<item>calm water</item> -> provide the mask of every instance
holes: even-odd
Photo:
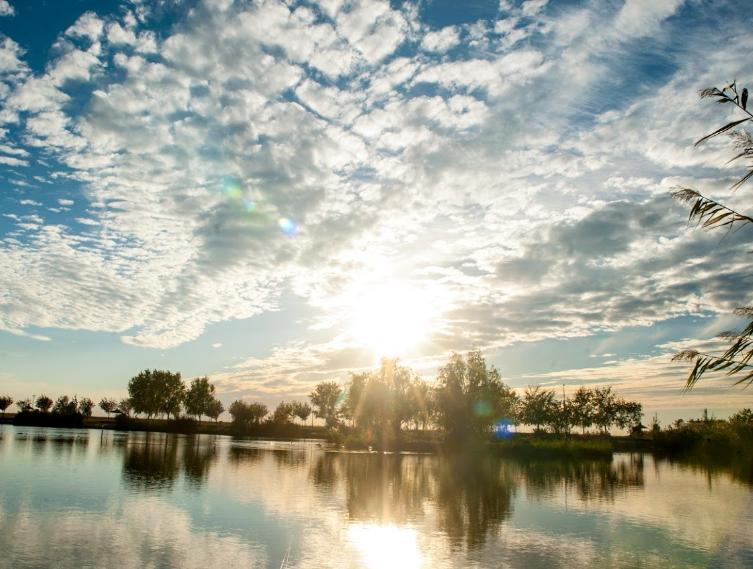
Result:
[[[523,462],[487,459],[468,464],[432,456],[335,453],[313,443],[249,442],[220,437],[0,427],[0,567],[58,567],[205,568],[209,567],[310,568],[350,567],[402,569],[454,567],[658,567],[753,567],[753,488],[740,476],[654,461],[649,456],[619,455],[611,462]]]

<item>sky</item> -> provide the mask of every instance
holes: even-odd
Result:
[[[430,381],[452,351],[480,350],[514,388],[540,384],[558,389],[607,384],[662,420],[699,415],[705,407],[718,417],[753,404],[753,394],[724,377],[708,377],[691,393],[682,392],[688,365],[671,363],[671,355],[684,347],[720,348],[716,334],[739,325],[731,311],[751,300],[750,227],[727,235],[687,225],[687,208],[669,197],[674,186],[689,186],[745,211],[750,189],[728,190],[744,170],[728,163],[731,143],[723,138],[694,149],[693,142],[735,116],[732,109],[699,100],[698,90],[751,79],[753,39],[746,3],[687,0],[568,1],[334,0],[0,1],[0,390],[18,398],[44,393],[124,397],[128,379],[146,367],[211,377],[223,401],[303,399],[320,380],[347,381],[350,372],[373,368],[382,356],[395,356]]]

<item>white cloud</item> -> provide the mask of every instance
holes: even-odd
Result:
[[[421,47],[427,51],[444,52],[457,45],[460,41],[458,28],[450,26],[438,30],[427,33],[423,38],[421,42]]]
[[[13,6],[6,0],[0,0],[0,17],[5,16],[13,16],[15,13]]]

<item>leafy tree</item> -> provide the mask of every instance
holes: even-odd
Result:
[[[233,418],[233,422],[237,425],[244,427],[251,425],[259,425],[268,412],[266,405],[259,403],[247,403],[241,400],[236,400],[230,405],[229,412]]]
[[[106,413],[109,418],[111,413],[115,412],[118,407],[118,403],[113,399],[107,398],[102,398],[99,403],[99,407]]]
[[[49,397],[45,395],[41,395],[36,399],[35,406],[39,411],[44,413],[48,413],[53,404],[53,400]]]
[[[435,397],[437,420],[450,439],[457,440],[472,436],[481,436],[489,433],[496,421],[502,419],[513,419],[518,396],[502,382],[499,372],[492,366],[487,365],[480,351],[470,351],[465,358],[455,353],[451,355],[447,364],[439,370]]]
[[[1,412],[5,413],[6,409],[14,402],[13,398],[9,396],[0,396],[0,412]]]
[[[196,417],[200,419],[201,415],[208,415],[208,411],[210,406],[214,400],[215,387],[209,381],[208,377],[193,379],[185,396],[185,406],[187,414]]]
[[[335,382],[331,381],[318,383],[309,396],[317,416],[324,419],[327,426],[332,427],[337,426],[340,399],[342,395],[342,388]]]
[[[133,405],[130,398],[125,398],[120,401],[117,406],[116,411],[125,416],[129,417],[133,409]]]
[[[180,373],[175,373],[165,370],[151,370],[147,369],[132,378],[129,382],[128,388],[129,396],[134,412],[146,414],[150,419],[159,413],[165,413],[168,418],[172,415],[177,418],[185,396],[185,386],[181,380]]]
[[[643,416],[642,405],[637,402],[626,401],[623,399],[619,399],[616,404],[616,409],[614,421],[616,426],[621,429],[626,429],[640,425],[642,416]]]
[[[570,401],[572,412],[572,416],[573,426],[577,425],[581,427],[583,434],[587,428],[593,425],[595,412],[593,398],[593,392],[589,389],[581,386],[574,394]]]
[[[707,372],[719,371],[738,378],[734,384],[753,384],[753,305],[737,308],[736,314],[746,319],[748,323],[743,329],[726,332],[720,335],[730,343],[730,347],[721,354],[711,354],[692,349],[682,351],[673,356],[676,361],[688,361],[694,363],[686,383],[686,388],[692,388],[699,379]],[[753,177],[753,136],[740,126],[753,120],[753,115],[747,107],[748,99],[748,91],[746,87],[739,91],[735,81],[721,90],[715,87],[705,89],[700,92],[701,98],[709,98],[721,103],[735,108],[741,118],[728,123],[695,142],[697,146],[723,133],[731,134],[736,154],[730,161],[747,160],[746,173],[732,185],[732,189],[737,189]],[[690,188],[677,188],[673,193],[674,197],[684,203],[692,204],[688,221],[694,221],[703,228],[726,228],[727,230],[753,223],[753,217],[739,212],[712,198],[704,195]]]
[[[615,421],[618,409],[616,396],[612,390],[611,386],[594,388],[593,393],[594,415],[594,423],[602,430],[604,434],[608,433],[609,428]]]
[[[219,417],[225,410],[223,405],[221,401],[215,398],[211,401],[206,410],[205,413],[207,416],[213,419],[217,422]]]
[[[85,417],[89,417],[92,415],[92,411],[94,407],[94,402],[90,398],[86,397],[78,401],[78,412]]]
[[[273,423],[280,424],[285,424],[289,423],[294,413],[294,405],[291,403],[285,401],[281,401],[275,409],[271,419]]]
[[[53,407],[52,412],[54,414],[66,416],[72,416],[78,414],[79,408],[79,404],[77,399],[75,396],[71,399],[66,395],[58,397]]]
[[[294,402],[293,405],[293,414],[298,418],[305,424],[305,423],[308,418],[312,413],[312,408],[308,403],[304,402]]]
[[[532,387],[530,386],[526,388],[520,404],[520,422],[534,427],[534,431],[542,431],[544,426],[552,423],[557,412],[557,404],[556,397],[553,391],[549,390],[544,390],[539,386]]]
[[[27,398],[26,399],[20,400],[15,403],[20,413],[21,412],[29,412],[33,410],[33,405],[31,399]]]

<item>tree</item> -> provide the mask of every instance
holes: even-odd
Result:
[[[312,408],[308,403],[304,402],[294,402],[293,405],[293,414],[298,418],[305,424],[306,421],[312,412]]]
[[[207,416],[213,419],[217,422],[219,417],[225,410],[223,405],[221,401],[215,398],[211,401],[206,410],[205,413]]]
[[[177,418],[185,396],[185,386],[181,380],[180,373],[175,373],[165,370],[151,370],[147,369],[132,378],[129,382],[128,388],[129,396],[134,412],[146,414],[149,419],[161,412],[166,414],[168,418],[172,415]]]
[[[209,377],[204,377],[195,379],[191,382],[190,387],[186,393],[185,398],[185,403],[186,413],[199,419],[201,418],[201,415],[208,415],[208,411],[210,406],[214,400],[215,387],[209,381]]]
[[[116,411],[125,416],[129,417],[131,412],[133,409],[133,405],[131,399],[125,398],[118,403]]]
[[[435,395],[436,417],[440,426],[451,440],[461,440],[469,436],[476,437],[488,435],[492,427],[499,420],[514,420],[517,401],[517,395],[502,382],[500,374],[496,368],[487,365],[480,351],[470,351],[465,358],[453,352],[446,365],[439,370]]]
[[[45,395],[41,395],[36,399],[35,406],[39,411],[44,413],[48,413],[53,404],[53,400],[49,397]]]
[[[259,403],[247,403],[241,400],[236,400],[230,405],[229,412],[233,418],[233,423],[244,428],[250,425],[258,425],[268,412],[266,405]]]
[[[588,427],[593,425],[595,411],[593,403],[593,392],[589,389],[581,386],[574,394],[570,401],[572,412],[572,416],[573,426],[580,426],[583,434]]]
[[[340,399],[342,394],[342,389],[335,381],[329,382],[322,382],[318,384],[309,396],[317,416],[324,419],[327,426],[332,427],[337,426]]]
[[[618,409],[616,396],[612,390],[611,386],[606,386],[593,389],[594,419],[594,424],[601,428],[604,434],[608,433],[609,428],[615,421]]]
[[[23,413],[26,412],[31,412],[33,409],[33,405],[30,398],[25,398],[27,399],[20,400],[15,403],[19,411]]]
[[[99,401],[99,407],[106,413],[109,418],[111,413],[115,412],[118,407],[117,403],[114,399],[104,398]]]
[[[6,409],[14,402],[13,398],[9,396],[0,396],[0,412],[5,413]]]
[[[557,404],[556,397],[553,391],[549,390],[543,390],[538,386],[532,387],[530,386],[526,388],[520,404],[520,422],[534,427],[534,431],[543,431],[542,426],[552,424],[557,411]]]
[[[746,319],[748,323],[743,329],[725,332],[719,335],[730,343],[730,347],[721,354],[711,354],[692,349],[684,350],[676,354],[673,359],[677,361],[688,361],[694,363],[686,382],[686,388],[691,389],[705,373],[716,371],[723,372],[730,376],[737,376],[736,385],[744,383],[750,385],[753,381],[753,306],[745,306],[737,309],[736,314]],[[723,133],[731,134],[736,154],[729,162],[743,159],[748,160],[747,172],[731,186],[735,190],[753,177],[753,138],[750,133],[739,127],[753,119],[753,114],[747,109],[748,91],[745,87],[739,93],[736,81],[720,90],[715,87],[705,89],[700,92],[701,98],[713,98],[719,103],[733,106],[743,118],[734,120],[695,142],[696,147]],[[689,216],[689,222],[694,221],[704,229],[725,228],[730,232],[736,224],[738,227],[753,223],[753,217],[739,212],[710,197],[704,195],[690,188],[678,188],[672,193],[675,198],[684,203],[692,204]]]
[[[79,406],[78,399],[74,396],[72,400],[66,395],[58,397],[53,407],[52,412],[54,414],[66,416],[72,416],[78,414]]]
[[[271,419],[273,423],[280,424],[285,424],[289,423],[294,413],[294,408],[293,404],[285,401],[281,401],[275,409]]]
[[[89,417],[92,415],[92,411],[94,407],[94,402],[90,398],[86,397],[78,401],[78,412],[85,417]]]

